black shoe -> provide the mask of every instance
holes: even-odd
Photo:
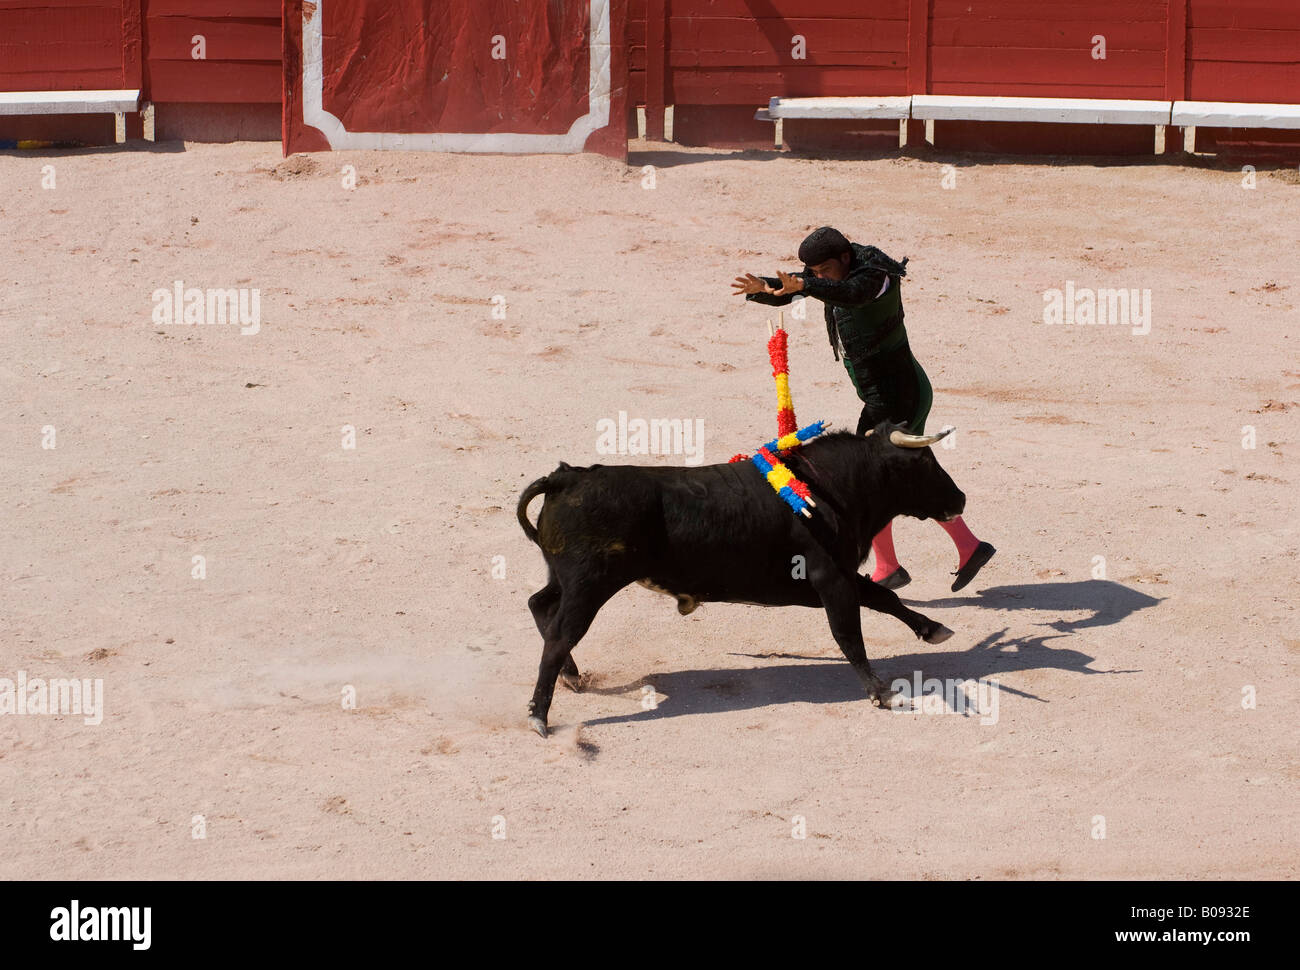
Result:
[[[992,558],[996,550],[991,544],[981,541],[976,549],[964,566],[954,573],[956,577],[950,589],[956,593],[970,583],[982,567]]]
[[[894,590],[904,587],[911,582],[911,578],[904,567],[900,565],[896,570],[877,582],[877,585],[887,589]]]

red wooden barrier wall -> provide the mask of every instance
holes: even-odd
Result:
[[[0,0],[0,91],[37,91],[77,89],[132,89],[141,87],[140,0],[67,0],[38,4],[32,0]],[[93,143],[112,142],[114,133],[113,115],[79,115],[75,116],[0,116],[0,142],[12,139],[72,140]]]
[[[753,111],[773,96],[891,95],[915,93],[1011,96],[1221,100],[1300,103],[1300,4],[1293,0],[896,0],[865,4],[855,0],[632,0],[627,38],[633,104],[646,104],[651,137],[660,104],[674,105],[677,141],[701,144],[771,144],[771,125],[752,120]],[[947,123],[939,126],[952,146],[995,147],[990,138],[1023,142],[1063,139],[1062,147],[1150,151],[1150,131],[1139,127],[1045,126]],[[800,61],[791,57],[791,37],[805,36],[808,56]],[[1092,56],[1097,34],[1105,38],[1105,59]],[[835,131],[831,122],[804,126],[804,130]]]
[[[1300,103],[1300,4],[1292,0],[1187,0],[1186,59],[1186,98],[1192,100]],[[1291,157],[1300,152],[1300,132],[1289,130],[1241,129],[1197,128],[1196,148],[1202,150],[1273,148]]]
[[[124,3],[120,0],[81,0],[35,5],[32,0],[0,0],[0,91],[33,91],[79,89],[119,89],[127,87],[124,59]]]
[[[150,101],[169,103],[280,103],[282,82],[281,53],[281,0],[143,0],[146,89]],[[192,37],[203,36],[206,43],[205,60],[194,59]]]
[[[279,103],[281,98],[281,0],[43,0],[0,0],[0,91],[23,91],[142,88],[143,99],[158,102],[247,103]],[[192,55],[194,35],[206,38],[206,58],[198,61]]]
[[[662,136],[662,104],[674,105],[677,140],[705,144],[771,144],[771,125],[753,121],[753,112],[772,96],[943,94],[1115,97],[1300,103],[1300,0],[837,0],[629,0],[626,42],[631,105],[647,104],[650,135]],[[0,0],[0,91],[140,87],[146,100],[165,103],[279,104],[281,97],[281,0]],[[1201,130],[1197,145],[1245,138],[1286,139],[1286,135]],[[1086,139],[1102,146],[1140,133],[1092,130]],[[207,38],[207,59],[199,62],[190,55],[195,33]],[[1092,58],[1092,36],[1106,37],[1106,60]],[[805,37],[807,58],[791,57],[792,37]],[[890,131],[890,124],[838,126],[855,132]],[[966,126],[967,130],[1006,133],[1028,126]],[[804,125],[805,132],[835,132],[835,124]],[[787,138],[800,133],[800,125],[786,124]],[[937,128],[958,135],[963,127],[947,124]]]
[[[219,140],[278,137],[282,77],[280,0],[0,0],[0,91],[140,89],[142,100],[158,105],[156,120],[159,137]],[[54,139],[101,143],[113,141],[114,117],[112,115],[10,116],[0,119],[0,138]],[[138,137],[142,132],[138,117],[128,117],[128,135]],[[204,59],[194,58],[194,36],[205,38]]]
[[[928,35],[930,68],[927,88],[917,93],[996,96],[1166,99],[1166,55],[1169,7],[1186,0],[1087,0],[1083,2],[1045,4],[1036,0],[930,0]],[[1155,146],[1151,128],[1138,126],[1055,125],[1008,123],[949,122],[935,126],[935,147],[984,150],[1089,153],[1150,153]]]
[[[1300,4],[1292,0],[1188,0],[1187,27],[1187,98],[1191,100],[1300,103]]]
[[[1160,99],[1164,97],[1167,4],[1162,0],[1091,0],[1085,3],[1044,3],[1039,0],[932,0],[929,30],[930,56],[929,90],[913,94]],[[1094,47],[1100,55],[1103,41],[1105,58],[1094,57]]]

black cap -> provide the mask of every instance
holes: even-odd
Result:
[[[798,249],[798,257],[806,266],[811,267],[851,251],[849,241],[836,229],[824,226],[817,229],[805,238]]]

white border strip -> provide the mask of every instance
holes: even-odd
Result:
[[[1288,129],[1300,129],[1300,104],[1187,101],[1148,101],[1138,100],[916,95],[907,97],[851,97],[771,98],[767,108],[757,109],[755,120],[772,122],[781,119],[913,118],[931,123],[937,120],[1058,122],[1173,126],[1187,128],[1198,126]]]
[[[1300,104],[1243,103],[1193,101],[1175,101],[1173,108],[1173,125],[1185,126],[1295,129],[1300,127]]]
[[[88,90],[52,91],[0,92],[0,115],[27,115],[136,112],[140,93],[136,90]]]
[[[1143,125],[1170,124],[1172,102],[1146,100],[959,96],[914,95],[912,99],[912,117],[917,119],[1065,123],[1134,124]]]
[[[909,117],[912,103],[912,96],[894,97],[849,97],[771,98],[767,110],[767,118],[761,120],[792,119],[905,119]]]
[[[554,135],[515,133],[426,133],[348,132],[340,119],[323,109],[323,54],[322,25],[324,0],[316,0],[314,15],[304,3],[303,22],[303,123],[321,130],[331,149],[386,149],[523,154],[528,153],[581,153],[589,135],[609,124],[611,88],[610,0],[590,0],[591,31],[588,100],[588,113],[575,120],[566,134]]]

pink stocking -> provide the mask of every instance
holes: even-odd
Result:
[[[960,516],[951,521],[939,523],[953,541],[959,554],[959,569],[964,566],[979,545],[979,541],[964,522]]]
[[[874,569],[871,578],[873,582],[878,582],[894,572],[899,568],[893,541],[891,520],[874,538],[872,542],[872,549],[875,559]]]

